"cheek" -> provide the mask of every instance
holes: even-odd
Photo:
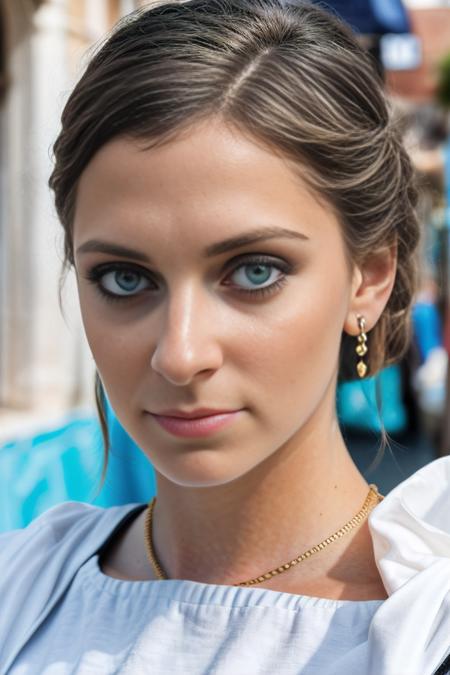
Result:
[[[138,322],[121,318],[120,308],[115,305],[109,306],[99,302],[97,298],[93,298],[91,292],[79,291],[80,304],[83,323],[88,343],[98,370],[109,395],[119,393],[123,397],[128,397],[135,386],[137,378],[142,375],[148,360],[149,338],[151,334],[146,330],[144,321]]]
[[[251,372],[250,383],[255,382],[255,396],[267,396],[272,404],[287,411],[294,406],[314,404],[329,385],[337,370],[340,345],[345,317],[348,310],[348,288],[346,283],[330,283],[330,277],[319,273],[301,278],[277,305],[276,310],[268,311],[265,321],[259,322],[259,330],[253,334],[249,340],[242,366],[247,373]]]
[[[91,340],[91,347],[94,359],[100,372],[104,378],[105,386],[108,386],[108,382],[118,386],[125,393],[133,389],[137,380],[142,378],[150,368],[150,344],[149,339],[145,339],[145,327],[142,325],[142,330],[130,327],[118,328],[112,325],[110,331],[105,331],[105,326],[102,331],[93,330]]]

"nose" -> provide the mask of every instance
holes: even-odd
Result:
[[[197,291],[192,286],[176,292],[169,294],[167,304],[163,307],[164,316],[161,324],[161,328],[151,360],[152,369],[173,384],[181,386],[189,384],[198,374],[215,371],[222,365],[223,356],[218,337],[220,332],[220,323],[217,316],[217,308],[213,306],[215,301],[207,297],[204,291]]]

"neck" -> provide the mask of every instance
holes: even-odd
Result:
[[[346,523],[361,509],[369,488],[350,457],[335,420],[324,434],[310,433],[306,427],[302,429],[302,438],[293,438],[270,457],[240,478],[219,486],[196,488],[177,485],[158,473],[158,496],[154,511],[153,535],[156,554],[168,577],[218,584],[234,584],[262,574],[291,560],[332,534]],[[353,541],[355,549],[359,527],[294,569],[263,585],[274,588],[292,584],[300,576],[304,584],[327,575]]]

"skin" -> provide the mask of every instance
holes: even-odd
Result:
[[[229,585],[257,576],[290,560],[336,531],[360,510],[369,487],[350,457],[336,421],[335,398],[341,332],[358,335],[357,315],[365,315],[368,331],[375,325],[389,297],[395,277],[395,252],[386,249],[359,266],[349,264],[340,225],[332,208],[308,189],[296,164],[222,122],[210,120],[158,148],[145,149],[145,142],[116,137],[98,151],[83,173],[78,188],[74,224],[75,263],[82,316],[89,344],[107,394],[121,423],[152,462],[157,475],[158,498],[154,514],[154,540],[158,556],[169,577]],[[303,563],[258,587],[330,598],[360,600],[387,598],[375,561],[367,522]],[[160,427],[146,412],[201,407],[242,410],[231,425],[205,438],[177,438]],[[144,513],[114,540],[102,561],[103,572],[124,579],[153,579],[144,544]],[[98,264],[119,262],[138,265],[145,277],[131,277],[140,293],[121,302],[108,302],[86,275]],[[204,247],[261,227],[277,225],[302,236],[259,241],[206,259]],[[94,239],[130,247],[152,259],[148,263],[101,252],[80,252],[79,248]],[[289,262],[289,274],[269,266],[262,281],[255,280],[251,263],[242,268],[244,254],[271,256],[270,263]],[[286,283],[264,298],[238,292],[271,284],[284,275]],[[124,292],[111,271],[101,282],[115,292]]]

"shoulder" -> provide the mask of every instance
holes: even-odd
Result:
[[[427,569],[434,563],[436,571],[442,569],[444,574],[448,574],[450,567],[450,456],[444,456],[424,466],[394,488],[370,514],[368,520],[373,542],[375,557],[386,587],[390,594],[416,574]]]
[[[376,563],[389,597],[378,610],[371,625],[372,637],[382,644],[390,632],[396,639],[389,650],[385,650],[379,672],[399,672],[392,664],[415,663],[414,673],[431,672],[429,664],[441,664],[448,652],[450,627],[450,456],[437,459],[421,468],[386,495],[385,499],[372,510],[369,519]]]
[[[394,488],[372,512],[369,517],[369,524],[374,525],[385,519],[392,518],[406,512],[414,519],[427,522],[428,526],[433,526],[450,535],[450,520],[448,516],[450,509],[450,456],[444,456],[429,463],[422,467]]]
[[[135,504],[103,508],[77,502],[69,502],[53,507],[37,518],[27,528],[0,534],[0,600],[2,608],[0,615],[0,648],[2,663],[9,662],[49,613],[67,589],[78,570],[102,545],[111,533],[130,513],[141,505]]]
[[[38,557],[45,557],[49,552],[62,551],[68,552],[67,549],[76,545],[78,550],[85,548],[99,547],[118,523],[122,521],[128,514],[140,505],[130,504],[105,508],[79,502],[69,501],[50,508],[30,523],[27,527],[0,534],[0,573],[7,562],[23,552],[28,556],[32,553]]]
[[[77,530],[101,521],[106,510],[86,504],[77,502],[67,502],[50,508],[30,523],[27,527],[0,534],[0,571],[6,560],[15,556],[17,552],[25,547],[30,550],[36,548],[38,554],[44,552],[46,548],[56,545],[65,539],[71,538]]]

